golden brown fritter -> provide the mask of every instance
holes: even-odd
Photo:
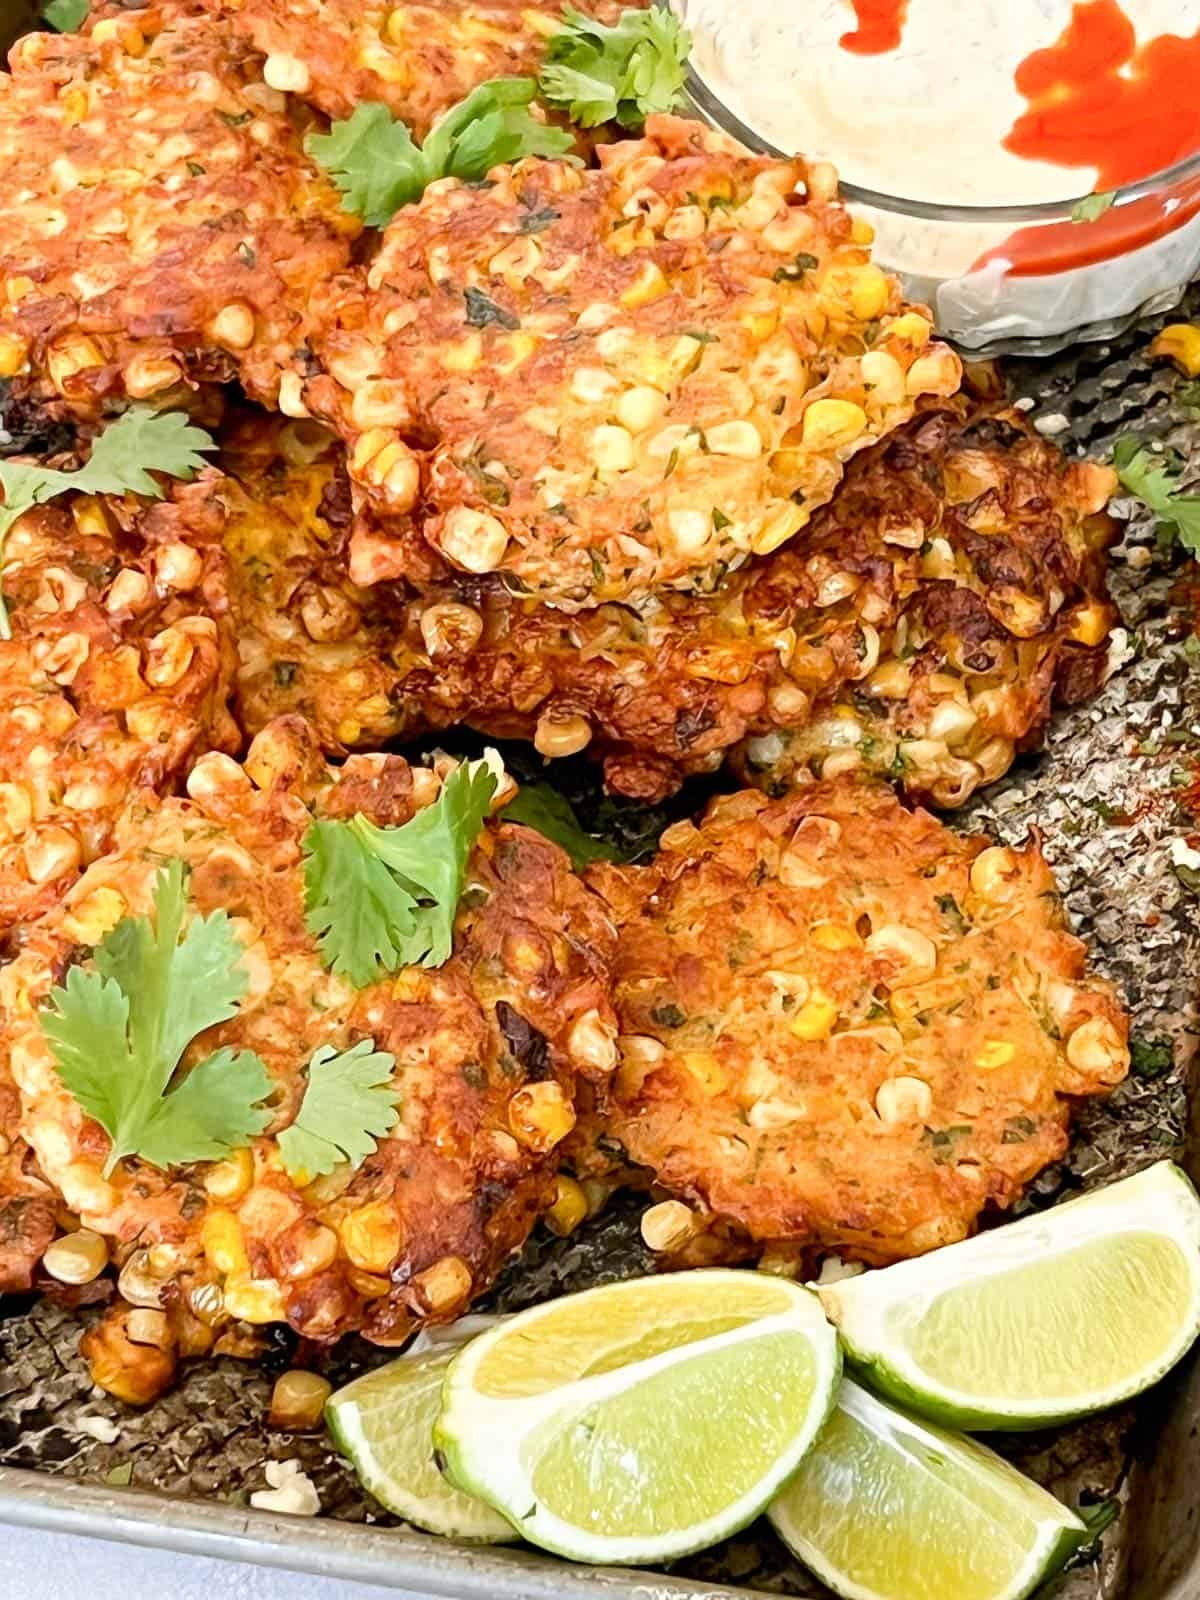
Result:
[[[572,874],[565,854],[539,835],[499,820],[484,828],[470,862],[450,959],[435,970],[410,968],[360,991],[326,970],[306,925],[301,845],[312,818],[365,815],[381,825],[400,825],[435,798],[442,778],[395,757],[356,756],[332,774],[300,718],[264,729],[241,766],[212,754],[192,768],[186,799],[135,798],[119,823],[110,853],[91,867],[61,905],[30,929],[21,956],[0,970],[0,1030],[22,1098],[22,1126],[46,1174],[86,1226],[110,1237],[119,1262],[148,1249],[122,1283],[159,1275],[158,1297],[209,1322],[286,1320],[307,1337],[328,1341],[353,1328],[382,1343],[398,1343],[418,1321],[451,1319],[484,1287],[552,1199],[557,1146],[572,1126],[576,1076],[602,1083],[615,1064],[615,1024],[608,992],[613,933],[604,908]],[[275,1083],[274,1118],[265,1135],[225,1161],[160,1170],[134,1157],[121,1160],[108,1180],[101,1175],[110,1140],[63,1088],[35,1011],[69,964],[90,963],[90,948],[122,915],[150,913],[158,872],[173,857],[188,864],[189,916],[225,911],[244,950],[249,989],[233,1019],[203,1033],[184,1057],[185,1067],[218,1047],[257,1051]],[[296,1117],[312,1055],[323,1045],[339,1051],[367,1038],[394,1056],[400,1120],[356,1170],[347,1163],[301,1187],[289,1177],[274,1137]]]
[[[1106,469],[1068,460],[1015,417],[982,415],[958,397],[935,405],[851,464],[838,495],[791,544],[732,573],[712,597],[666,592],[636,607],[609,604],[571,615],[511,595],[493,579],[441,579],[414,592],[402,583],[354,584],[358,561],[339,461],[310,423],[269,426],[249,417],[223,434],[224,487],[205,490],[223,505],[239,669],[239,714],[252,732],[281,711],[306,714],[331,753],[464,721],[495,737],[531,738],[548,757],[587,748],[602,761],[612,790],[652,801],[666,796],[690,773],[711,771],[740,740],[739,763],[764,766],[763,782],[785,785],[809,763],[832,776],[851,767],[896,774],[912,792],[954,804],[1000,773],[1042,729],[1055,691],[1098,676],[1111,613],[1105,601],[1103,555],[1112,527],[1100,510],[1112,480]]]
[[[38,398],[57,397],[78,415],[94,416],[129,396],[173,405],[196,384],[238,378],[251,395],[269,405],[298,403],[298,367],[306,338],[308,301],[316,286],[345,266],[358,221],[343,211],[334,185],[302,154],[303,120],[260,76],[260,62],[214,19],[151,11],[99,21],[88,37],[30,33],[11,52],[12,73],[0,77],[0,269],[8,295],[0,320],[0,375],[21,378]]]
[[[334,281],[318,310],[320,374],[306,384],[306,401],[346,439],[353,481],[380,519],[399,525],[393,552],[382,542],[372,579],[405,575],[411,558],[404,522],[414,510],[423,539],[454,569],[499,574],[511,589],[571,610],[645,598],[663,587],[711,591],[731,569],[786,542],[832,496],[848,458],[911,417],[918,396],[956,391],[962,370],[952,351],[931,342],[928,313],[903,306],[897,284],[870,261],[865,230],[838,204],[832,168],[750,156],[695,123],[655,116],[644,137],[601,148],[598,172],[534,158],[494,171],[485,188],[441,181],[394,218],[369,269]]]
[[[422,140],[436,118],[486,80],[502,76],[537,75],[547,39],[561,28],[562,0],[403,0],[389,4],[374,0],[205,0],[213,10],[266,57],[266,81],[309,101],[332,118],[348,118],[361,102],[383,103]],[[624,9],[647,4],[649,0],[584,0],[576,9],[603,22],[614,23]]]
[[[1069,1098],[1108,1091],[1128,1070],[1127,1020],[1110,985],[1085,975],[1084,946],[1068,932],[1053,878],[1034,840],[1018,851],[950,832],[927,814],[904,810],[891,791],[844,780],[811,786],[778,803],[752,791],[716,800],[698,828],[686,822],[669,829],[651,866],[592,868],[588,880],[609,902],[618,925],[616,988],[621,1057],[604,1131],[662,1185],[758,1241],[820,1247],[881,1264],[964,1237],[986,1204],[1009,1206],[1042,1167],[1066,1150]]]
[[[182,503],[74,495],[24,513],[8,534],[2,572],[13,637],[0,642],[0,950],[30,921],[56,903],[85,866],[109,848],[113,824],[135,787],[165,789],[178,780],[196,754],[209,749],[237,750],[241,737],[228,709],[235,657],[222,617],[225,610],[225,563],[220,544]]]

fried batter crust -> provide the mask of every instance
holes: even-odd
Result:
[[[651,866],[592,868],[588,882],[608,900],[618,925],[616,992],[622,1058],[603,1131],[669,1190],[759,1241],[822,1247],[879,1264],[919,1253],[966,1236],[986,1204],[1009,1207],[1039,1170],[1066,1150],[1070,1097],[1105,1092],[1128,1070],[1127,1019],[1110,985],[1085,975],[1084,945],[1068,932],[1053,879],[1035,839],[1015,851],[949,832],[927,813],[905,811],[890,790],[843,781],[809,786],[781,803],[750,791],[715,801],[698,829],[687,822],[669,829]]]
[[[331,774],[300,718],[277,721],[254,741],[243,769],[219,754],[201,761],[190,775],[188,800],[137,796],[118,824],[111,852],[92,866],[59,907],[29,930],[26,949],[0,973],[2,1032],[22,1096],[24,1129],[48,1177],[88,1225],[112,1237],[119,1262],[139,1248],[167,1245],[173,1296],[211,1321],[213,1283],[221,1287],[225,1315],[256,1323],[285,1319],[307,1337],[329,1341],[354,1328],[383,1343],[400,1342],[418,1321],[451,1319],[486,1285],[552,1198],[557,1144],[570,1129],[576,1076],[601,1084],[615,1063],[615,1024],[607,990],[614,935],[603,907],[571,873],[566,855],[539,835],[499,821],[486,827],[471,860],[451,958],[437,970],[408,969],[361,992],[325,970],[305,923],[301,842],[314,812],[325,817],[363,813],[382,825],[400,825],[436,795],[439,776],[394,757],[357,756]],[[226,911],[244,948],[250,988],[235,1018],[199,1036],[184,1065],[220,1047],[257,1050],[276,1083],[275,1118],[238,1183],[236,1163],[202,1163],[162,1172],[134,1158],[121,1161],[108,1181],[101,1174],[109,1139],[62,1087],[34,1012],[70,962],[85,962],[99,930],[80,936],[99,906],[146,914],[161,863],[174,856],[188,863],[191,912]],[[274,1137],[294,1119],[305,1088],[304,1070],[318,1047],[342,1050],[364,1037],[395,1056],[400,1122],[355,1172],[347,1165],[300,1187],[286,1173]],[[527,1105],[530,1088],[556,1102],[558,1126],[540,1127]]]
[[[93,417],[128,396],[172,405],[198,384],[238,378],[253,397],[274,406],[287,373],[298,397],[296,372],[307,334],[307,305],[316,286],[345,266],[359,221],[343,211],[334,185],[302,153],[305,118],[262,81],[259,62],[219,21],[153,9],[123,18],[104,18],[89,36],[32,33],[13,47],[10,74],[0,77],[0,271],[8,294],[0,318],[0,374],[23,379],[37,398],[59,398],[76,414]]]
[[[501,76],[537,75],[548,37],[560,29],[563,6],[558,3],[531,4],[524,0],[403,0],[389,5],[373,0],[205,0],[209,6],[267,58],[267,73],[332,118],[347,118],[363,102],[382,103],[422,141],[435,119],[484,81]],[[585,0],[576,8],[604,23],[613,23],[627,6],[620,0]],[[632,6],[644,6],[650,0],[631,0]]]
[[[54,906],[86,865],[109,848],[114,823],[131,793],[142,786],[163,790],[178,781],[191,760],[204,750],[237,750],[241,736],[228,708],[236,656],[223,618],[227,603],[220,525],[192,514],[188,503],[76,496],[32,509],[17,521],[7,536],[2,585],[14,636],[0,642],[0,949],[20,936],[20,927]]]
[[[306,384],[306,401],[346,439],[352,476],[364,500],[384,522],[402,522],[394,549],[380,543],[376,571],[358,570],[360,581],[405,575],[411,556],[402,521],[414,511],[425,540],[450,566],[470,573],[500,572],[511,589],[571,610],[644,598],[664,587],[711,591],[731,569],[786,542],[832,495],[847,459],[909,418],[919,395],[953,393],[962,374],[956,355],[931,341],[928,313],[903,306],[896,281],[879,271],[837,196],[832,168],[750,156],[693,122],[654,116],[643,138],[602,147],[599,171],[534,158],[494,171],[485,188],[442,180],[394,218],[370,267],[334,281],[318,309],[320,373]]]
[[[282,711],[306,714],[331,753],[465,721],[496,737],[533,738],[552,751],[554,736],[578,725],[616,792],[648,800],[664,798],[689,774],[713,770],[737,742],[739,763],[765,786],[786,787],[810,767],[896,773],[911,791],[951,805],[999,774],[1042,729],[1058,684],[1097,675],[1112,614],[1104,596],[1104,552],[1113,528],[1101,510],[1112,474],[1066,458],[1014,416],[991,416],[960,397],[935,404],[885,442],[853,461],[837,497],[792,544],[731,574],[713,597],[665,592],[637,608],[612,604],[571,615],[516,597],[490,578],[429,580],[417,594],[400,582],[356,585],[347,573],[348,493],[337,459],[310,424],[264,425],[262,418],[245,418],[223,434],[224,486],[203,489],[223,504],[239,667],[239,714],[251,732]]]

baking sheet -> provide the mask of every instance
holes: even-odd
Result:
[[[322,1438],[272,1434],[265,1422],[272,1372],[228,1359],[191,1366],[172,1393],[138,1414],[93,1389],[76,1349],[81,1315],[45,1301],[0,1307],[0,1519],[464,1597],[590,1597],[632,1594],[663,1600],[696,1593],[824,1595],[761,1525],[659,1578],[570,1568],[525,1550],[470,1551],[402,1530],[372,1503]],[[1097,967],[1122,985],[1135,1019],[1135,1069],[1112,1099],[1083,1109],[1069,1156],[1038,1179],[1020,1209],[1048,1205],[1066,1193],[1112,1180],[1160,1156],[1190,1154],[1187,1118],[1196,1047],[1197,897],[1200,881],[1172,851],[1194,825],[1188,804],[1200,774],[1200,681],[1192,635],[1192,559],[1163,546],[1144,519],[1135,519],[1114,559],[1113,588],[1126,625],[1113,646],[1114,673],[1097,700],[1056,718],[1044,751],[1025,756],[1009,776],[970,806],[964,818],[1015,841],[1036,823]],[[1008,379],[1042,428],[1068,447],[1103,455],[1126,432],[1169,441],[1200,470],[1200,388],[1145,357],[1153,323],[1114,344],[1081,348],[1049,363],[1012,363]],[[1115,1499],[1124,1509],[1102,1540],[1100,1553],[1064,1576],[1051,1592],[1062,1600],[1130,1600],[1136,1495],[1151,1493],[1168,1470],[1190,1487],[1200,1471],[1200,1445],[1190,1477],[1177,1445],[1158,1468],[1147,1454],[1163,1400],[1151,1395],[1142,1404],[1066,1430],[999,1442],[1023,1467],[1075,1505]],[[647,1269],[633,1198],[625,1198],[569,1241],[538,1235],[492,1297],[501,1310]],[[298,1459],[319,1490],[323,1517],[314,1523],[246,1510],[271,1457]],[[646,819],[601,801],[585,768],[566,778],[580,809],[627,833]],[[349,1340],[327,1363],[335,1383],[389,1356]],[[1200,1594],[1200,1560],[1179,1546],[1194,1576],[1137,1590],[1137,1600]],[[284,1339],[275,1351],[277,1369],[290,1353]],[[1141,1475],[1129,1471],[1140,1450]]]

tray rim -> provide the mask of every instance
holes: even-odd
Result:
[[[635,1568],[577,1567],[524,1546],[467,1546],[411,1530],[338,1521],[331,1517],[290,1517],[227,1503],[136,1488],[118,1489],[23,1468],[0,1467],[0,1524],[14,1526],[366,1584],[444,1600],[762,1600],[763,1591],[716,1585]]]

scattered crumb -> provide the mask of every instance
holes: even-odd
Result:
[[[1060,412],[1045,415],[1035,420],[1034,426],[1041,435],[1048,437],[1052,437],[1067,431],[1071,425],[1068,418]]]
[[[1171,861],[1174,866],[1186,868],[1195,871],[1200,871],[1200,852],[1188,845],[1185,839],[1177,837],[1171,840],[1170,851]]]
[[[1124,628],[1118,627],[1112,630],[1108,644],[1103,682],[1106,682],[1134,657],[1135,652],[1130,643],[1128,631]]]
[[[253,1492],[250,1496],[250,1504],[253,1508],[300,1516],[315,1516],[320,1510],[320,1500],[316,1487],[303,1471],[299,1459],[292,1458],[284,1461],[270,1461],[265,1464],[265,1475],[270,1488]]]
[[[120,1431],[116,1423],[109,1418],[98,1415],[89,1415],[78,1418],[74,1425],[75,1431],[84,1434],[102,1444],[111,1445],[118,1439]]]
[[[847,1262],[835,1254],[825,1257],[814,1283],[823,1287],[863,1274],[865,1267],[861,1262]]]

